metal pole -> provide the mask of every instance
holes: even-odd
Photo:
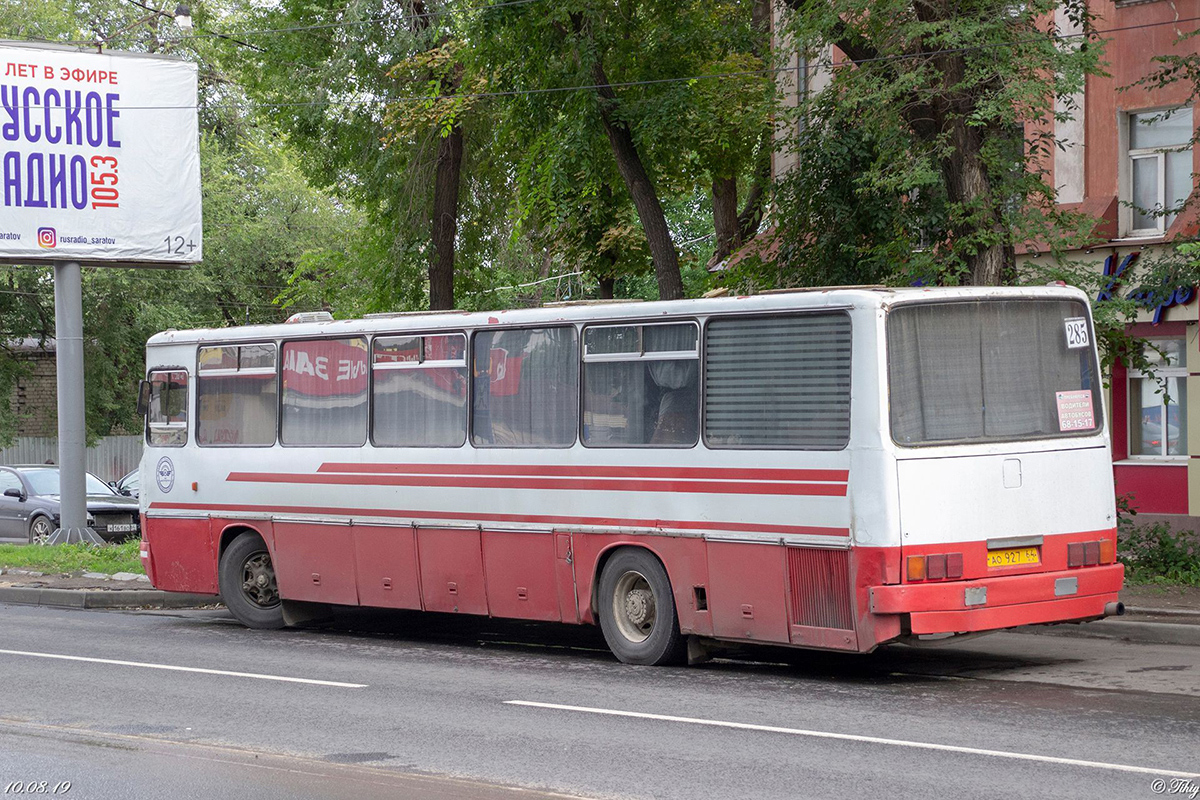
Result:
[[[76,262],[56,262],[54,266],[59,467],[60,471],[60,527],[50,538],[51,545],[81,541],[98,543],[103,542],[87,524],[85,468],[85,416],[81,266]]]

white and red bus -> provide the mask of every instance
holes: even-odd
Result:
[[[301,319],[287,324],[160,333],[148,342],[142,502],[145,569],[159,589],[220,595],[232,613],[248,626],[271,628],[311,615],[315,604],[380,607],[600,625],[616,657],[631,663],[663,663],[683,657],[688,641],[725,640],[866,652],[887,641],[923,640],[1031,624],[1087,620],[1117,613],[1124,568],[1116,562],[1113,481],[1094,333],[1086,297],[1074,288],[841,289],[652,303],[619,303],[490,312],[379,316],[362,320]]]

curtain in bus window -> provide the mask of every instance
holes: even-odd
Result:
[[[276,438],[277,390],[276,376],[273,372],[245,375],[198,376],[197,442],[202,445],[272,445]]]
[[[573,326],[484,332],[475,335],[473,364],[472,441],[480,446],[569,446],[575,441],[578,403],[578,358],[576,332]]]
[[[1008,439],[1065,435],[1060,427],[1058,393],[1088,390],[1097,424],[1101,413],[1094,383],[1094,356],[1091,347],[1067,348],[1065,320],[1087,316],[1082,304],[1071,301],[996,300],[988,301],[916,305],[892,310],[888,322],[890,397],[893,437],[900,443]],[[1094,428],[1075,432],[1090,433]]]
[[[360,445],[365,443],[367,423],[368,354],[366,341],[363,337],[331,340],[291,342],[284,344],[282,373],[283,391],[282,442],[291,445]]]
[[[151,385],[150,402],[147,417],[147,442],[152,446],[184,446],[187,441],[187,373],[182,371],[151,373],[149,381]]]
[[[785,448],[826,450],[843,448],[849,440],[850,425],[851,327],[849,317],[843,313],[811,313],[798,315],[711,320],[706,329],[705,442],[712,447]]]
[[[466,402],[467,374],[465,359],[465,336],[461,334],[378,338],[374,341],[373,425],[373,441],[377,446],[456,447],[465,443],[467,418]],[[405,364],[400,369],[388,364]],[[458,361],[462,366],[445,365]]]
[[[699,434],[697,325],[690,323],[676,325],[594,327],[586,330],[588,354],[622,358],[618,361],[584,361],[584,443],[592,447],[643,445],[670,446],[688,446],[696,444]],[[664,353],[691,353],[685,358],[657,360]]]

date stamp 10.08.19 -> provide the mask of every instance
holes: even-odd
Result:
[[[73,786],[70,781],[60,781],[56,782],[36,781],[11,781],[4,784],[3,795],[67,795]]]

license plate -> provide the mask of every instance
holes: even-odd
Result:
[[[125,532],[134,532],[138,527],[134,524],[115,524],[107,526],[106,530],[110,532],[120,533]]]
[[[1021,547],[990,551],[987,556],[987,566],[991,568],[1004,567],[1039,563],[1039,549],[1035,547]]]

